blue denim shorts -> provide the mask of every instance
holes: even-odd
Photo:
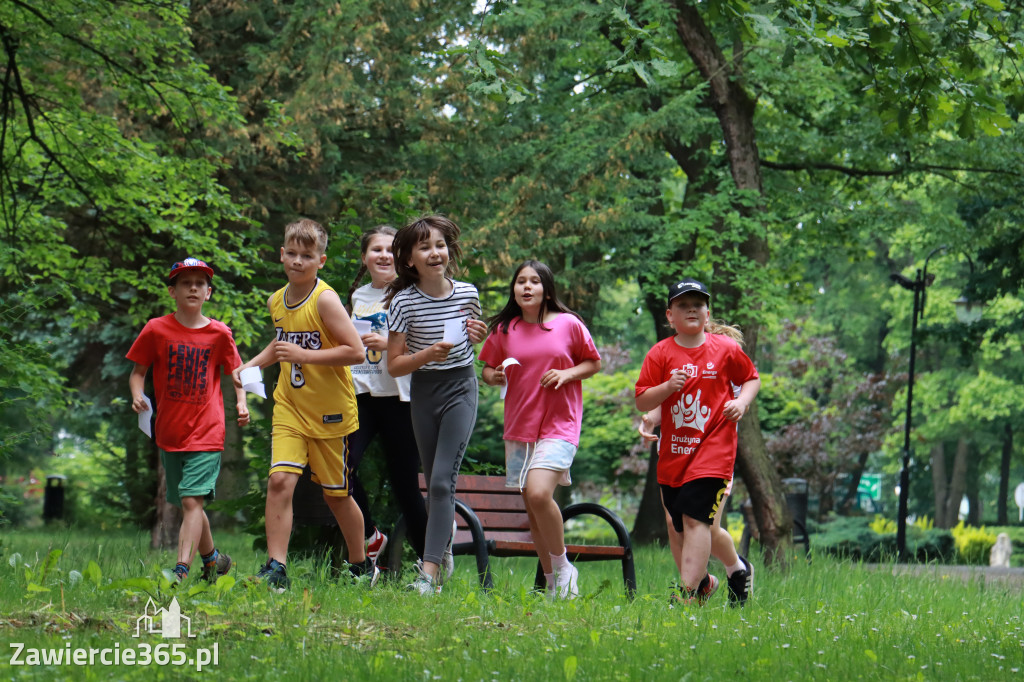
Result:
[[[533,443],[505,440],[506,462],[506,487],[521,489],[525,487],[526,473],[531,469],[546,469],[564,472],[559,484],[565,486],[572,485],[569,470],[578,448],[567,441],[556,439],[542,439]]]

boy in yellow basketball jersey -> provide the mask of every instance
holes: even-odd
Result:
[[[335,517],[348,549],[350,570],[354,576],[368,575],[372,586],[379,573],[374,563],[365,557],[362,514],[349,492],[348,465],[348,435],[358,428],[358,412],[349,365],[361,363],[366,354],[360,338],[336,291],[317,276],[326,261],[327,234],[321,224],[305,219],[287,225],[280,257],[289,283],[268,298],[268,308],[275,327],[275,339],[258,355],[234,371],[236,385],[240,385],[239,374],[244,368],[282,363],[276,391],[272,425],[272,456],[266,505],[268,561],[255,577],[280,593],[291,584],[286,572],[287,551],[292,525],[292,499],[296,482],[308,462],[313,480],[321,486],[324,498]]]

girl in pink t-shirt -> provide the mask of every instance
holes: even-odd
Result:
[[[488,321],[489,334],[479,355],[485,366],[481,377],[486,384],[503,387],[507,478],[506,485],[521,489],[529,518],[532,536],[544,571],[549,596],[572,598],[578,594],[578,570],[567,560],[561,512],[553,496],[556,485],[570,485],[569,469],[579,444],[582,413],[582,381],[601,370],[600,356],[583,321],[558,299],[553,274],[547,265],[530,259],[517,268],[510,284],[510,296],[503,310]]]

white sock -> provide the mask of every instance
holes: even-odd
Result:
[[[545,573],[544,575],[546,582],[547,587],[553,587],[556,585],[554,572],[549,573]]]
[[[550,554],[552,566],[554,572],[559,572],[570,567],[570,563],[567,558],[567,552],[564,551],[559,555]]]
[[[741,560],[737,559],[737,561],[734,565],[726,567],[727,576],[731,577],[736,571],[745,569],[746,567]]]

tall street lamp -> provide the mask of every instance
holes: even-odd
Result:
[[[933,256],[940,252],[946,252],[949,247],[944,245],[932,250],[926,258],[923,269],[918,269],[913,280],[899,273],[890,274],[890,279],[906,289],[913,291],[914,295],[911,329],[907,397],[905,416],[904,443],[902,454],[902,465],[900,476],[897,527],[897,540],[898,560],[904,561],[908,560],[906,546],[906,520],[908,513],[909,482],[911,458],[911,439],[913,391],[915,374],[916,344],[916,333],[919,319],[923,317],[926,299],[926,288],[931,285],[935,277],[927,272],[928,263]],[[962,296],[955,301],[957,318],[963,323],[972,324],[981,318],[982,304],[974,303]],[[971,274],[974,270],[973,261],[967,256]]]

